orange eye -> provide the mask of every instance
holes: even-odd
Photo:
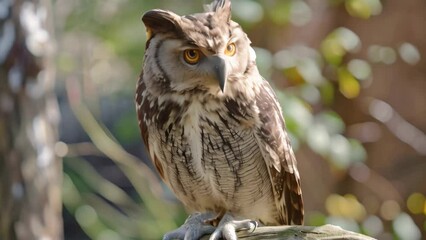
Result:
[[[188,50],[184,50],[183,55],[185,61],[189,64],[193,65],[199,62],[199,61],[201,57],[201,52],[199,50],[195,49],[186,49]]]
[[[235,55],[236,51],[236,47],[235,43],[232,43],[228,44],[225,50],[225,54],[229,56],[231,56]]]

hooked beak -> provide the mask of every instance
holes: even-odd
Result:
[[[224,92],[224,90],[227,78],[227,73],[226,64],[224,59],[218,56],[212,56],[208,58],[213,68],[213,73],[216,79],[219,83],[219,86],[222,92]]]

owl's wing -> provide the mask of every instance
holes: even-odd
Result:
[[[256,104],[259,110],[259,118],[260,122],[255,131],[257,141],[267,166],[278,210],[281,213],[279,221],[283,224],[303,224],[303,217],[304,213],[302,196],[299,173],[296,166],[296,160],[285,128],[285,124],[280,106],[272,89],[267,81],[263,80],[260,86],[260,91],[256,98]]]
[[[142,73],[141,73],[137,88],[135,100],[136,100],[136,109],[139,122],[139,126],[141,133],[142,138],[144,143],[146,152],[156,168],[160,177],[161,177],[163,181],[167,182],[166,176],[162,165],[160,160],[153,150],[150,148],[149,139],[149,133],[148,129],[147,120],[151,122],[154,117],[153,115],[158,111],[158,104],[155,102],[151,102],[146,93],[145,94],[146,88],[145,82],[142,79]],[[164,122],[164,114],[162,114],[162,117],[156,118],[160,121]]]

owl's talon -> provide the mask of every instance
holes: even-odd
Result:
[[[251,225],[250,225],[251,227],[246,231],[250,231],[248,232],[252,233],[256,230],[259,225],[260,224],[256,221],[252,220],[250,221]]]
[[[184,224],[177,229],[167,233],[163,236],[163,240],[171,240],[175,239],[184,240],[189,240],[200,239],[202,236],[213,233],[215,231],[215,227],[211,226],[212,225],[205,224],[205,220],[213,218],[213,214],[209,212],[205,213],[195,213],[190,215],[187,219]]]
[[[237,240],[237,237],[236,232],[241,231],[245,231],[254,232],[258,225],[257,221],[252,220],[248,219],[242,220],[234,220],[232,216],[229,214],[225,214],[225,216],[223,217],[215,231],[210,236],[209,240],[218,240],[224,238],[222,239],[231,240]]]

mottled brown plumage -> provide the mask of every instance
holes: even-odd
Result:
[[[299,174],[296,166],[296,162],[286,130],[281,109],[270,85],[260,75],[256,66],[254,52],[246,35],[238,24],[230,20],[230,1],[220,0],[214,2],[202,13],[185,16],[179,16],[169,11],[153,10],[145,13],[142,19],[147,28],[148,38],[143,68],[137,88],[136,101],[140,128],[143,139],[150,157],[164,182],[169,186],[190,212],[211,212],[219,215],[219,219],[225,212],[236,218],[249,218],[268,225],[303,224],[303,205]]]

